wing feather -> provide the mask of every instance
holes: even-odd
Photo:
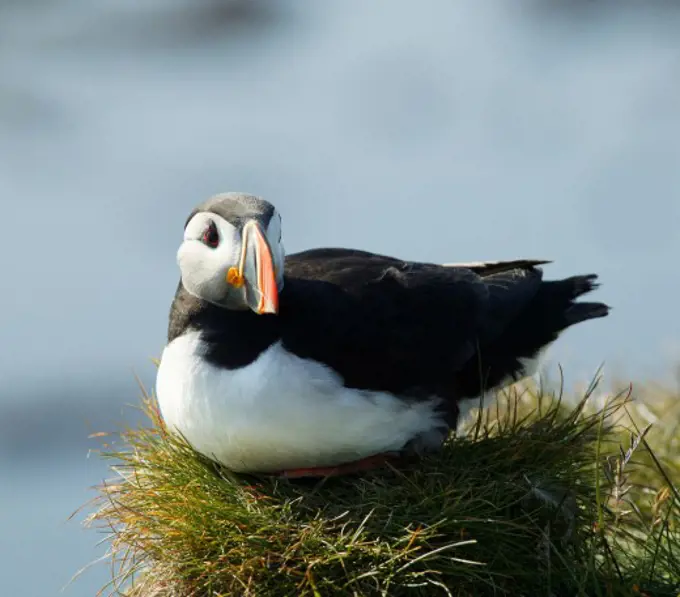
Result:
[[[347,385],[403,393],[417,388],[425,394],[455,395],[455,375],[474,355],[480,343],[486,343],[499,336],[534,296],[541,282],[542,272],[526,264],[531,262],[496,262],[494,267],[481,268],[482,276],[472,268],[408,262],[364,252],[339,249],[322,249],[289,256],[286,266],[286,289],[282,295],[297,293],[298,316],[306,318],[304,328],[318,335],[317,341],[309,344],[309,335],[305,339],[304,356],[327,363],[343,376]],[[290,346],[299,354],[303,347]]]

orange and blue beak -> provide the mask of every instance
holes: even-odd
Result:
[[[278,290],[271,248],[259,222],[255,220],[249,220],[242,229],[242,249],[239,267],[230,269],[227,278],[228,282],[235,287],[245,286],[245,299],[249,308],[257,314],[278,314]]]

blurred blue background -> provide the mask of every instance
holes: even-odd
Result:
[[[139,395],[135,374],[151,389],[155,370],[150,360],[162,351],[169,305],[179,276],[174,260],[185,218],[194,205],[217,191],[238,190],[259,194],[275,203],[283,216],[286,247],[291,252],[319,245],[352,246],[419,260],[452,261],[527,257],[554,259],[548,277],[598,271],[604,284],[597,297],[615,306],[611,316],[568,332],[548,355],[575,382],[587,379],[602,361],[623,378],[667,376],[680,355],[680,320],[677,315],[680,245],[680,9],[679,1],[513,0],[407,2],[403,0],[306,2],[251,0],[60,0],[0,0],[0,261],[3,290],[0,303],[0,594],[27,597],[56,596],[76,570],[102,554],[97,534],[66,520],[70,513],[94,494],[87,489],[108,475],[103,463],[87,451],[100,445],[87,434],[116,429],[133,418]],[[107,567],[99,564],[64,591],[67,596],[92,596],[110,576]]]

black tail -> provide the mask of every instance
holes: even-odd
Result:
[[[564,313],[567,324],[565,328],[580,322],[595,318],[604,317],[609,313],[610,307],[606,304],[594,302],[584,302],[582,303],[576,303],[568,309]]]
[[[570,297],[570,304],[564,311],[564,324],[558,332],[574,324],[591,319],[606,316],[611,308],[602,303],[590,302],[577,303],[573,301],[579,297],[596,289],[599,287],[596,274],[589,275],[579,276],[572,277],[558,282],[546,282],[546,284],[560,285],[562,293]]]
[[[490,390],[507,381],[518,380],[527,374],[522,360],[536,358],[540,350],[555,340],[564,329],[583,321],[606,316],[610,308],[602,302],[576,302],[577,298],[598,288],[597,274],[570,277],[563,280],[542,282],[535,296],[499,336],[486,343],[481,338],[478,354],[473,357],[459,373],[461,398],[478,396],[481,390]]]

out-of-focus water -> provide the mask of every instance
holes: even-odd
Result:
[[[100,1],[0,0],[0,269],[3,279],[0,307],[0,572],[3,594],[42,597],[56,594],[75,570],[96,557],[96,537],[64,519],[88,497],[86,489],[106,474],[101,463],[86,458],[89,432],[116,428],[132,412],[122,405],[137,402],[136,372],[149,387],[154,379],[150,359],[162,350],[168,309],[178,276],[174,260],[185,218],[192,206],[217,191],[240,190],[260,194],[276,203],[283,215],[286,246],[289,252],[320,245],[354,246],[413,259],[445,261],[530,257],[555,259],[549,277],[597,271],[604,285],[597,297],[614,305],[612,316],[568,332],[550,354],[574,380],[589,376],[603,359],[627,376],[661,375],[679,354],[680,320],[676,317],[680,213],[680,4],[671,1],[493,0],[482,2],[330,1],[319,3],[210,0]],[[102,565],[65,590],[67,595],[92,595],[108,574]]]
[[[2,557],[2,581],[0,588],[2,595],[21,597],[41,597],[58,594],[64,588],[64,595],[79,595],[92,597],[109,579],[105,565],[100,564],[86,570],[71,584],[72,577],[83,567],[104,555],[105,546],[94,547],[104,536],[102,531],[79,528],[78,524],[67,519],[78,507],[93,498],[95,493],[87,488],[107,474],[102,463],[63,449],[59,454],[47,454],[41,462],[34,461],[7,469],[3,461],[0,489],[1,514],[0,553]]]

